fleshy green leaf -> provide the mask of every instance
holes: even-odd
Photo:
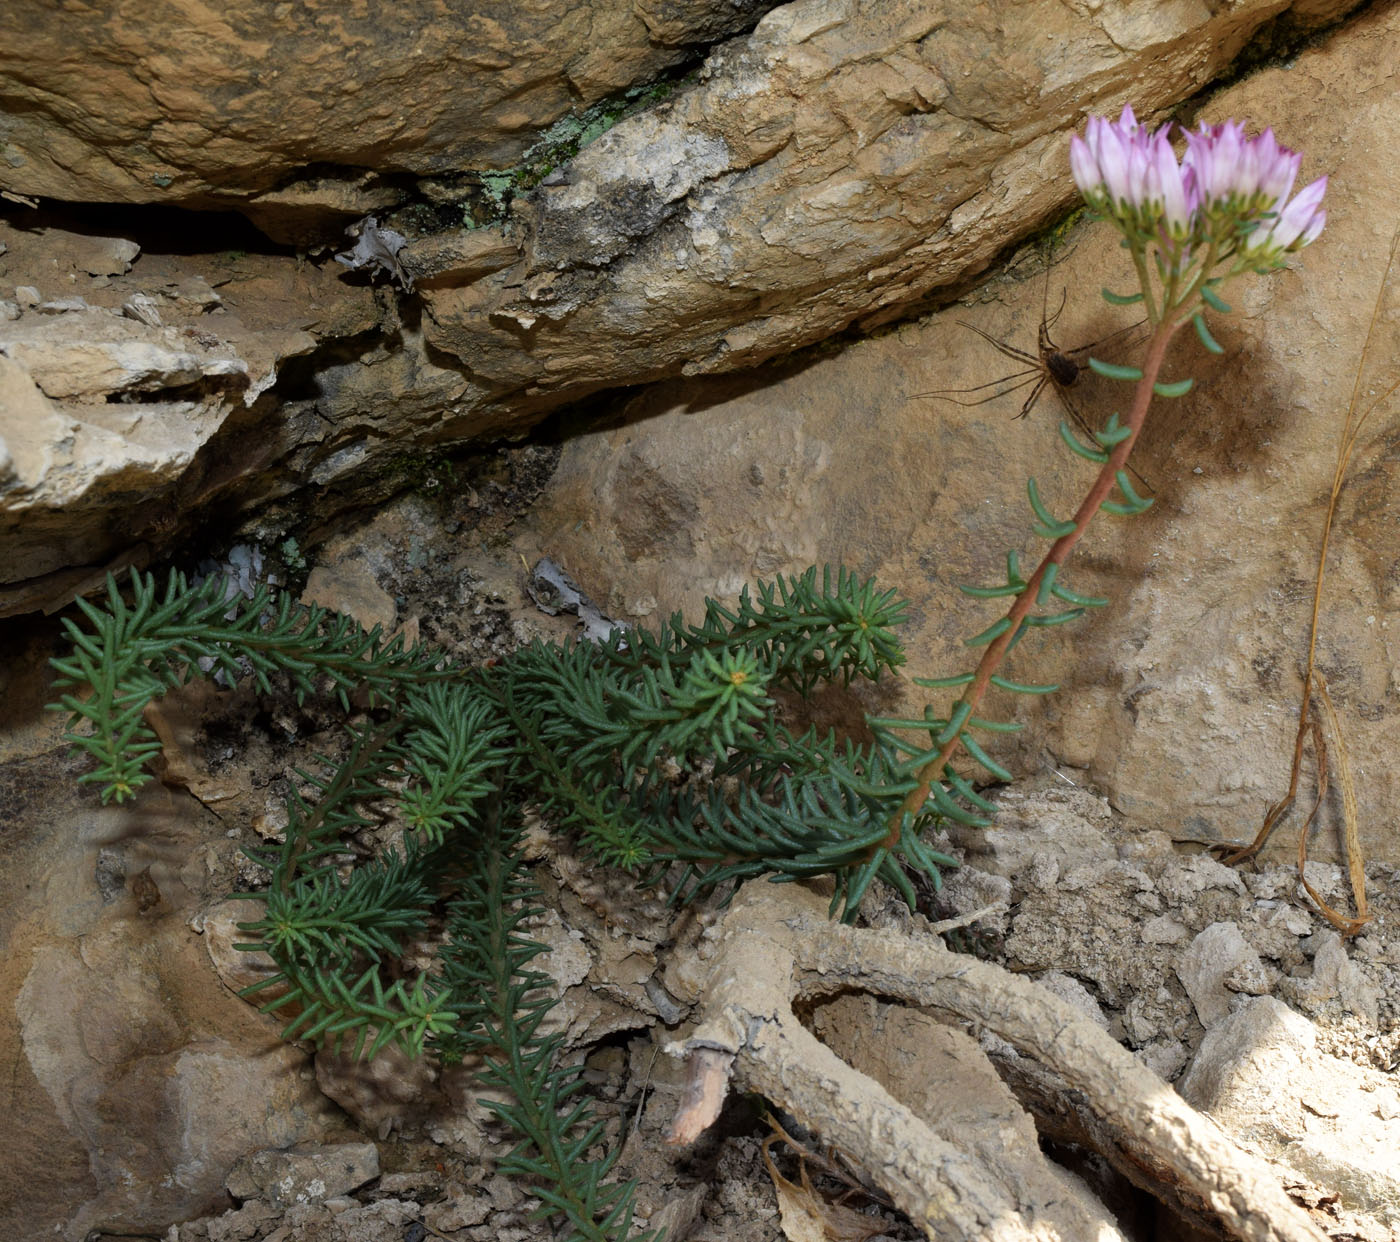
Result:
[[[1143,377],[1143,373],[1140,368],[1129,366],[1109,363],[1090,357],[1087,365],[1097,374],[1106,378],[1123,381],[1133,382],[1140,381]]]
[[[1153,392],[1160,397],[1174,398],[1182,396],[1189,392],[1194,384],[1194,379],[1188,378],[1180,381],[1165,383],[1153,383]]]
[[[1201,287],[1201,296],[1204,301],[1215,310],[1221,313],[1231,313],[1231,307],[1221,299],[1213,287],[1213,282],[1208,282]]]
[[[1108,462],[1108,454],[1102,450],[1089,448],[1081,443],[1065,421],[1061,420],[1059,426],[1059,433],[1062,440],[1070,450],[1079,456],[1095,463],[1102,464]]]
[[[1224,353],[1224,348],[1218,343],[1210,332],[1202,315],[1197,311],[1192,317],[1192,321],[1197,334],[1202,344],[1209,352],[1219,355]]]

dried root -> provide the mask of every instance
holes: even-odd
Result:
[[[861,1167],[927,1235],[940,1241],[1113,1240],[1122,1237],[1107,1210],[1081,1185],[1049,1163],[998,1103],[996,1086],[973,1085],[972,1098],[997,1114],[976,1124],[969,1115],[967,1075],[971,1040],[928,1039],[919,1042],[919,1077],[935,1086],[918,1113],[827,1047],[800,1022],[793,1010],[842,993],[861,992],[905,1002],[1012,1050],[998,1054],[1006,1077],[1056,1131],[1091,1145],[1126,1175],[1191,1219],[1247,1242],[1321,1242],[1324,1236],[1286,1195],[1266,1163],[1246,1153],[1094,1023],[1046,990],[993,964],[950,952],[934,936],[916,938],[831,923],[824,900],[797,886],[753,883],[739,893],[720,927],[697,1030],[672,1050],[687,1057],[691,1081],[669,1136],[675,1144],[691,1142],[716,1118],[731,1080],[764,1095]]]

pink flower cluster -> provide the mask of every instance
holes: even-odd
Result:
[[[1231,241],[1252,267],[1274,267],[1286,252],[1299,250],[1319,236],[1327,217],[1320,204],[1328,182],[1325,176],[1309,184],[1284,205],[1299,169],[1302,156],[1279,144],[1270,130],[1248,139],[1241,124],[1231,121],[1184,133],[1188,149],[1178,163],[1166,126],[1149,133],[1126,105],[1118,122],[1090,116],[1084,137],[1071,138],[1070,162],[1074,180],[1090,205],[1116,221],[1133,243],[1156,242],[1182,260],[1198,245],[1211,242],[1224,249]]]

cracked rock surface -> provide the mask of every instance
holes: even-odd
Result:
[[[163,553],[217,508],[221,524],[298,492],[324,503],[326,489],[367,493],[405,449],[519,432],[552,410],[605,388],[742,369],[847,329],[877,327],[985,268],[1008,243],[1039,228],[1072,201],[1065,142],[1089,110],[1114,111],[1130,96],[1144,118],[1158,118],[1219,75],[1264,23],[1287,11],[1296,31],[1339,17],[1355,0],[1242,0],[1227,6],[881,0],[557,6],[397,13],[389,24],[335,8],[259,3],[218,19],[179,4],[120,6],[102,22],[53,21],[46,7],[25,0],[13,11],[0,92],[23,102],[0,122],[8,223],[0,244],[0,322],[17,332],[11,353],[55,353],[65,330],[32,322],[110,310],[123,321],[84,320],[92,348],[44,400],[134,403],[123,419],[47,408],[13,371],[0,382],[35,434],[0,425],[20,490],[0,499],[0,534],[20,546],[6,581],[65,575],[5,591],[0,610],[52,606],[111,567]],[[35,243],[32,211],[18,194],[65,201],[232,208],[300,252],[229,259],[227,217],[213,217],[207,241],[182,237],[170,253],[116,254],[105,217],[89,237]],[[665,98],[626,118],[514,196],[500,224],[463,231],[463,180],[516,161],[566,110],[639,83],[705,49],[704,64]],[[371,216],[408,240],[397,257],[407,291],[335,264],[347,221]],[[173,349],[169,329],[198,331],[195,349]],[[64,419],[79,423],[68,460]]]
[[[703,0],[699,3],[550,0],[520,5],[401,3],[386,17],[370,6],[264,0],[220,10],[182,0],[112,5],[101,15],[56,12],[41,0],[18,0],[7,6],[7,37],[0,53],[0,95],[11,101],[0,129],[5,184],[15,192],[60,200],[238,207],[286,241],[399,200],[394,177],[509,166],[518,160],[536,132],[611,93],[651,79],[692,57],[691,46],[743,31],[770,5],[759,0]]]

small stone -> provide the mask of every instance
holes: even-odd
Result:
[[[368,631],[378,625],[386,634],[393,626],[398,612],[393,597],[381,588],[368,568],[355,562],[345,562],[335,566],[318,566],[312,570],[301,598],[302,604],[315,604],[349,616]]]
[[[72,251],[74,264],[80,271],[97,278],[123,275],[129,272],[141,249],[138,243],[124,238],[90,237],[69,234],[65,240]]]
[[[1116,846],[1114,851],[1121,861],[1141,861],[1158,858],[1175,857],[1175,851],[1170,834],[1160,830],[1144,830],[1134,834],[1131,839]]]
[[[1109,1022],[1097,1000],[1080,981],[1060,971],[1049,971],[1039,979],[1040,984],[1053,994],[1082,1012],[1097,1025],[1104,1029],[1109,1028]]]
[[[1157,887],[1172,905],[1187,905],[1190,899],[1209,888],[1224,888],[1241,894],[1247,891],[1238,872],[1221,864],[1209,855],[1199,854],[1178,860],[1165,867],[1157,881]]]
[[[278,966],[267,953],[243,951],[234,946],[250,942],[250,933],[239,929],[239,923],[252,922],[262,917],[264,908],[262,902],[251,900],[227,899],[205,912],[199,929],[204,937],[205,947],[214,968],[224,986],[235,992],[253,985],[262,984],[278,973]],[[273,986],[262,990],[258,1003],[270,1001],[286,991],[285,987]]]
[[[659,973],[651,976],[644,985],[645,993],[655,1008],[658,1016],[666,1026],[673,1027],[679,1024],[685,1017],[687,1010],[666,989]]]
[[[444,1179],[442,1174],[430,1169],[416,1170],[382,1174],[376,1188],[376,1193],[389,1197],[413,1196],[414,1192],[425,1191],[439,1191],[444,1189]],[[460,1192],[460,1185],[455,1182],[448,1182],[445,1187],[447,1193]],[[419,1198],[426,1197],[420,1194]]]
[[[289,821],[289,814],[285,800],[272,792],[268,792],[265,796],[263,808],[252,815],[249,822],[254,831],[265,841],[283,841]]]
[[[1230,1014],[1232,995],[1225,983],[1227,976],[1242,968],[1245,977],[1264,968],[1256,952],[1245,940],[1238,926],[1231,922],[1216,922],[1197,935],[1176,965],[1176,972],[1192,1001],[1201,1022],[1208,1030]]]
[[[1139,994],[1129,1000],[1122,1013],[1122,1022],[1124,1033],[1134,1045],[1147,1046],[1161,1035],[1161,1006],[1152,1004],[1145,996]]]
[[[1011,904],[1012,892],[1011,881],[1004,876],[981,870],[974,866],[964,865],[946,876],[938,907],[945,917],[958,917],[971,914],[990,906],[999,905],[1006,909]],[[994,915],[990,915],[978,924],[985,929],[1004,921]]]
[[[182,305],[187,309],[206,312],[221,304],[222,298],[202,276],[194,275],[180,281],[172,287],[166,295]]]
[[[1168,914],[1162,914],[1150,920],[1142,926],[1141,933],[1142,940],[1148,944],[1178,944],[1184,942],[1188,934],[1188,928]]]
[[[449,1232],[483,1223],[492,1212],[493,1206],[489,1195],[478,1192],[469,1192],[429,1206],[425,1213],[424,1221],[434,1232]]]
[[[1061,891],[1074,892],[1093,888],[1106,880],[1118,870],[1118,863],[1111,859],[1101,859],[1075,866],[1063,875],[1060,882]]]
[[[246,1242],[262,1236],[274,1220],[281,1215],[279,1209],[272,1204],[256,1200],[250,1200],[237,1209],[226,1212],[220,1216],[209,1219],[206,1223],[209,1242]]]
[[[139,292],[132,295],[122,306],[122,314],[156,329],[162,326],[162,321],[155,299],[144,293]]]
[[[1018,877],[1023,886],[1028,889],[1046,891],[1054,888],[1058,881],[1060,873],[1060,861],[1055,855],[1046,853],[1035,854]]]
[[[32,308],[37,306],[43,301],[39,291],[35,286],[16,286],[15,291],[15,300],[21,308]]]
[[[1260,921],[1263,926],[1269,928],[1281,928],[1295,936],[1306,936],[1314,931],[1313,919],[1307,912],[1290,904],[1282,904],[1262,914]]]
[[[685,1190],[675,1190],[669,1195],[666,1203],[653,1215],[648,1223],[649,1228],[662,1230],[660,1236],[681,1239],[688,1237],[711,1189],[708,1184],[702,1183]]]
[[[91,308],[85,299],[79,296],[68,297],[40,303],[37,307],[38,312],[42,314],[60,314],[84,311]]]
[[[1256,996],[1269,994],[1277,977],[1276,972],[1270,970],[1256,955],[1245,959],[1224,975],[1222,982],[1228,991]]]
[[[0,299],[0,320],[11,321],[18,319],[21,314],[20,306],[16,302]]]
[[[1287,894],[1292,888],[1295,873],[1291,869],[1287,870],[1276,867],[1267,867],[1259,871],[1241,873],[1248,892],[1255,897],[1262,900],[1271,900]]]
[[[1312,977],[1308,979],[1289,980],[1291,996],[1307,1009],[1315,1010],[1333,999],[1338,999],[1344,1009],[1364,1017],[1374,1027],[1378,1023],[1379,999],[1376,990],[1358,966],[1349,959],[1340,936],[1333,930],[1316,933]]]
[[[227,1190],[236,1199],[245,1200],[257,1198],[278,1205],[321,1203],[355,1189],[379,1174],[378,1150],[372,1142],[326,1145],[301,1144],[285,1150],[267,1149],[246,1155],[235,1164],[226,1181]]]
[[[1340,897],[1345,890],[1342,870],[1337,864],[1310,860],[1304,864],[1303,871],[1304,877],[1312,888],[1325,898],[1332,899]],[[1300,883],[1298,888],[1301,895],[1304,891]]]
[[[1182,1041],[1173,1039],[1158,1039],[1138,1050],[1137,1057],[1167,1083],[1173,1081],[1187,1063],[1188,1053],[1186,1046]]]
[[[382,1138],[411,1121],[420,1122],[442,1106],[441,1094],[436,1085],[438,1073],[428,1058],[410,1056],[394,1044],[389,1044],[372,1059],[356,1059],[349,1048],[333,1051],[327,1047],[320,1048],[315,1057],[316,1080],[320,1090],[353,1117],[365,1130]]]

